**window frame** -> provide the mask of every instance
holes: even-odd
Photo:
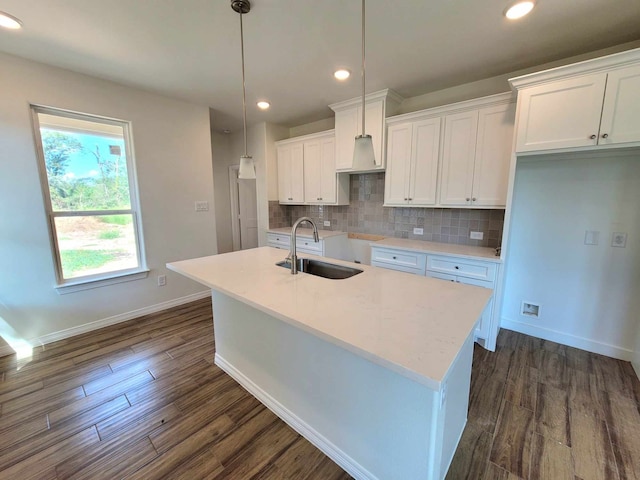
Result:
[[[55,272],[55,287],[59,294],[64,294],[148,277],[149,270],[147,266],[144,245],[139,199],[135,157],[131,129],[132,125],[130,121],[35,104],[30,104],[31,113],[40,181]],[[49,180],[47,172],[39,117],[39,113],[56,116],[122,127],[123,134],[129,191],[130,209],[66,211],[54,211],[52,204]],[[131,215],[138,262],[138,267],[117,270],[65,279],[63,272],[60,251],[58,243],[55,219],[59,218],[81,216],[100,216],[103,215]]]

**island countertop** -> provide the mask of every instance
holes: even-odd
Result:
[[[472,332],[492,293],[489,289],[432,279],[379,268],[309,255],[304,256],[359,268],[364,272],[347,279],[333,280],[302,273],[292,276],[288,268],[276,267],[275,263],[282,260],[282,251],[271,247],[253,249],[169,263],[168,268],[305,331],[435,390],[439,390],[441,384],[467,338]]]

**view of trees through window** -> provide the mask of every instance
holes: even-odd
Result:
[[[139,268],[137,237],[131,201],[132,197],[129,182],[128,160],[126,154],[124,127],[113,122],[103,123],[74,116],[60,116],[47,112],[38,112],[39,128],[43,158],[50,201],[50,214],[58,251],[59,275],[62,280]]]

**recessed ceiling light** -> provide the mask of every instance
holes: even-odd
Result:
[[[5,28],[12,29],[18,29],[22,28],[22,22],[17,18],[9,14],[0,11],[0,26]]]
[[[512,20],[521,18],[529,13],[534,7],[536,3],[532,0],[526,0],[524,1],[519,1],[515,3],[510,6],[505,10],[504,14],[507,18]]]
[[[256,103],[259,109],[265,110],[269,108],[270,107],[270,103],[266,101],[260,101]]]
[[[344,69],[340,69],[334,72],[334,77],[338,80],[343,81],[349,78],[351,74],[349,70]]]

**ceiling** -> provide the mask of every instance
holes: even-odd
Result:
[[[208,106],[214,110],[214,129],[240,129],[242,113],[239,16],[231,9],[229,0],[0,0],[0,9],[21,19],[25,27],[19,31],[0,30],[0,51]],[[367,1],[367,92],[391,87],[405,98],[507,73],[583,53],[640,39],[640,0],[540,0],[531,15],[517,21],[507,21],[502,13],[509,2],[502,0],[371,0]],[[328,104],[360,95],[360,2],[356,0],[252,0],[252,11],[244,17],[248,124],[265,121],[294,126],[331,116]],[[336,67],[348,67],[354,74],[346,83],[339,83],[331,76]],[[268,99],[273,106],[267,112],[259,111],[255,106],[257,99]]]

